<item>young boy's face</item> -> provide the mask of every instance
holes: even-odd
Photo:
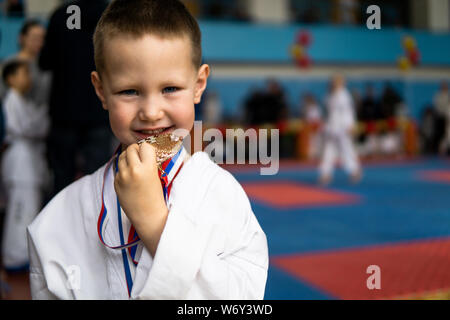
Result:
[[[22,65],[17,69],[15,73],[11,75],[8,79],[8,85],[23,94],[24,94],[28,92],[31,86],[31,80],[29,72],[29,69],[27,65]]]
[[[192,128],[195,117],[194,104],[199,103],[207,82],[209,68],[206,64],[196,69],[192,63],[191,46],[188,37],[163,38],[153,35],[146,35],[137,39],[131,37],[119,36],[112,38],[104,45],[105,59],[105,69],[101,76],[96,72],[92,72],[92,82],[101,101],[104,109],[108,110],[112,131],[125,147],[160,132],[154,130],[163,129],[168,132],[184,128],[185,136]]]

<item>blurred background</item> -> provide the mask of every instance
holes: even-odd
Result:
[[[273,176],[259,176],[259,165],[223,165],[241,182],[249,197],[254,211],[268,238],[270,262],[266,299],[450,299],[450,157],[450,97],[448,89],[450,82],[450,0],[367,1],[345,0],[184,0],[185,5],[199,21],[203,37],[203,59],[213,69],[204,98],[196,110],[196,118],[203,121],[203,128],[276,128],[280,130],[280,172]],[[350,136],[361,165],[361,178],[350,183],[340,168],[328,184],[318,184],[320,165],[326,139],[325,130],[330,113],[331,78],[337,74],[344,76],[346,90],[350,96],[355,123]],[[25,22],[35,18],[45,29],[53,12],[70,1],[52,0],[0,0],[0,61],[4,62],[24,50],[21,34]],[[2,277],[2,293],[10,299],[29,297],[26,273],[5,272]],[[89,153],[74,154],[74,174],[63,182],[53,182],[46,190],[47,201],[57,189],[92,170],[87,169]],[[369,265],[378,265],[381,271],[381,289],[367,288]],[[83,63],[88,48],[78,46],[65,63],[75,65]],[[45,141],[50,144],[65,134],[52,126]],[[47,153],[52,178],[58,175],[58,160]],[[110,154],[116,143],[112,137],[105,134],[109,142],[104,153]],[[58,116],[49,97],[49,117],[53,122]],[[1,193],[0,206],[4,216],[7,194],[5,190]],[[35,44],[39,50],[45,45],[45,37],[38,34]],[[40,67],[45,66],[39,51],[32,59]],[[83,97],[88,92],[75,88],[72,94]],[[98,127],[105,132],[104,123],[94,125],[98,137]],[[72,125],[78,129],[87,127],[82,122]],[[52,84],[46,88],[51,96]],[[58,72],[49,68],[45,73]],[[91,80],[84,74],[86,84]]]

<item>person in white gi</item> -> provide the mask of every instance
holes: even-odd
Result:
[[[120,154],[114,155],[110,162],[91,175],[85,176],[64,189],[49,203],[28,228],[31,264],[30,271],[31,294],[33,299],[263,299],[268,265],[267,239],[254,214],[246,194],[232,175],[212,162],[206,153],[198,152],[190,156],[183,147],[158,169],[155,158],[155,147],[147,143],[137,144],[140,140],[164,133],[173,133],[185,138],[193,126],[195,114],[194,104],[199,103],[206,86],[210,66],[201,63],[200,51],[191,49],[200,46],[200,31],[197,23],[178,0],[137,0],[132,7],[125,1],[113,1],[102,15],[94,36],[97,71],[92,73],[92,82],[104,108],[108,110],[112,131],[121,143]]]
[[[353,143],[352,134],[355,124],[355,115],[352,98],[345,86],[345,78],[341,75],[335,75],[332,80],[330,93],[326,100],[327,118],[324,128],[324,148],[322,154],[322,158],[319,169],[320,175],[320,183],[324,185],[330,183],[337,160],[340,160],[344,168],[351,176],[354,182],[360,181],[361,173],[360,165],[357,154]]]
[[[6,64],[3,71],[3,77],[6,84],[9,88],[3,103],[3,109],[6,120],[6,135],[5,142],[9,145],[2,157],[2,173],[3,183],[7,193],[7,202],[2,247],[2,256],[5,269],[10,271],[26,269],[29,261],[28,257],[26,228],[32,221],[41,208],[43,199],[43,189],[48,178],[48,170],[45,159],[45,146],[44,139],[49,126],[46,105],[37,106],[25,96],[31,85],[28,62],[16,60]]]
[[[314,96],[310,92],[304,96],[304,104],[302,108],[302,112],[303,118],[306,123],[309,127],[310,136],[309,141],[309,146],[308,155],[309,159],[316,159],[320,156],[321,143],[322,145],[321,138],[322,138],[319,129],[322,122],[322,113],[321,109]]]

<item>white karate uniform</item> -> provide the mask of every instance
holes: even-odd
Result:
[[[52,80],[51,72],[47,71],[43,71],[39,68],[37,60],[32,60],[28,62],[31,80],[31,86],[30,91],[26,93],[27,98],[31,99],[35,104],[39,106],[44,104],[48,106],[48,103],[51,85],[51,78]],[[5,59],[2,63],[1,70],[8,63],[15,60],[23,60],[16,54]],[[0,98],[4,98],[8,90],[3,81],[0,81]]]
[[[125,276],[125,268],[120,249],[111,249],[101,244],[97,231],[97,221],[102,204],[101,193],[105,166],[94,173],[75,182],[58,194],[38,216],[28,229],[31,266],[30,271],[31,293],[34,299],[262,299],[264,295],[268,264],[268,251],[266,237],[251,209],[250,203],[243,189],[232,175],[212,162],[205,152],[197,152],[186,162],[174,180],[168,202],[169,214],[154,259],[141,243],[137,254],[138,264],[132,272],[133,286],[129,298]],[[120,244],[118,229],[117,213],[116,196],[114,192],[112,168],[105,179],[105,205],[111,217],[105,229],[104,238],[108,244]],[[130,225],[126,215],[121,216],[126,220],[124,231]]]
[[[319,130],[310,130],[309,145],[308,155],[309,159],[316,159],[320,156],[320,152],[322,141],[322,137]],[[305,115],[305,119],[308,124],[312,126],[316,125],[318,126],[322,121],[322,113],[320,109],[319,105],[314,103],[306,106]]]
[[[360,167],[358,157],[355,149],[350,131],[355,126],[355,118],[352,97],[346,88],[340,88],[330,94],[327,99],[326,104],[328,115],[324,130],[324,147],[322,155],[322,159],[319,170],[322,176],[331,176],[333,172],[336,161],[340,159],[345,170],[349,173],[356,173]]]
[[[48,179],[48,169],[45,158],[45,146],[44,139],[49,127],[49,121],[46,106],[37,107],[29,100],[20,95],[14,89],[10,89],[5,97],[3,106],[6,123],[6,136],[5,140],[9,145],[2,158],[2,176],[7,195],[7,203],[3,237],[2,252],[4,267],[13,269],[28,264],[28,257],[26,228],[32,221],[41,208],[42,202],[42,189]]]

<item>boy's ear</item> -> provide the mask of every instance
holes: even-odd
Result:
[[[103,109],[108,110],[106,103],[103,86],[99,75],[97,71],[93,71],[91,74],[91,81],[95,89],[96,93],[100,100],[102,104]]]
[[[194,99],[194,104],[196,104],[200,103],[202,95],[206,88],[207,84],[207,80],[209,76],[210,72],[210,70],[209,65],[205,64],[203,64],[199,69],[197,77],[197,81],[195,86]]]

